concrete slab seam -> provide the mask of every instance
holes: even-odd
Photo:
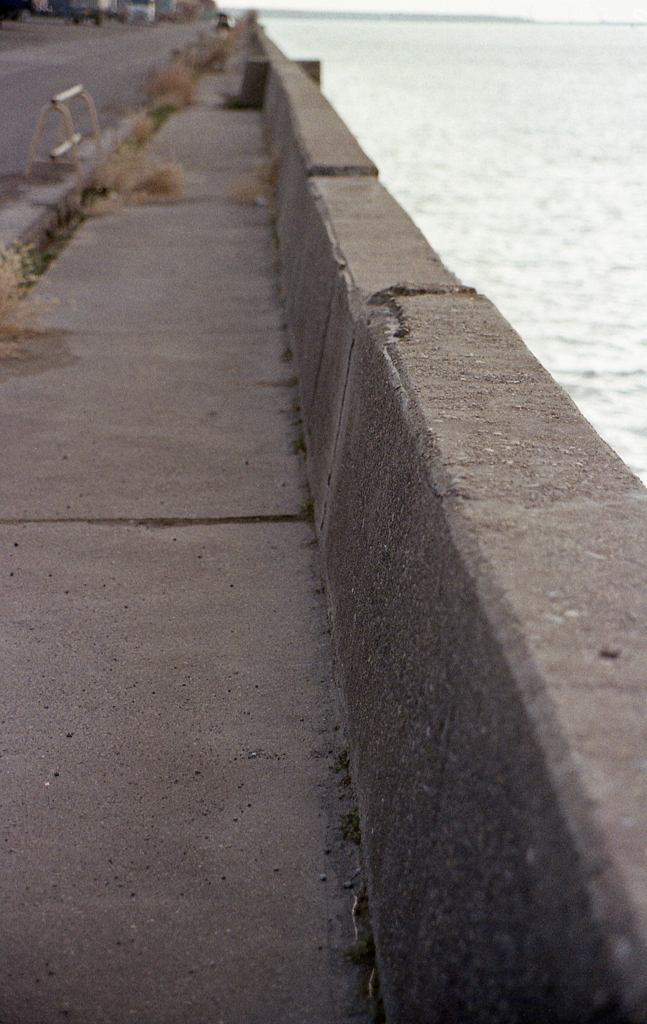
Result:
[[[0,519],[0,526],[55,525],[131,526],[164,529],[200,526],[237,525],[268,523],[300,523],[310,520],[310,515],[297,512],[293,514],[287,513],[238,515],[215,517],[181,517],[153,518],[149,517],[137,518],[102,517],[92,518],[83,517],[75,518],[71,517],[27,518]]]

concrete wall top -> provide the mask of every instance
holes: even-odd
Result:
[[[334,237],[356,287],[365,299],[390,289],[410,291],[437,289],[454,289],[461,286],[459,280],[445,268],[424,237],[405,212],[381,184],[373,178],[321,177],[312,180],[312,193],[319,197],[325,206],[324,221],[334,227]],[[358,208],[362,210],[361,220],[357,216]]]

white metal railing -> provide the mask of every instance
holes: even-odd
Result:
[[[95,105],[89,93],[80,84],[69,88],[53,96],[48,104],[43,107],[39,116],[34,134],[24,175],[29,177],[36,155],[46,117],[49,112],[57,112],[62,116],[66,135],[50,153],[50,159],[55,160],[65,155],[71,151],[77,173],[80,173],[81,167],[78,148],[82,140],[82,135],[75,131],[69,106],[71,100],[78,98],[86,103],[92,127],[97,153],[99,159],[103,158],[103,148]]]

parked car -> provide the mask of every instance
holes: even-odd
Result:
[[[132,24],[138,23],[149,24],[155,21],[156,13],[155,0],[131,0],[127,4],[127,21]]]
[[[90,20],[94,21],[98,26],[102,24],[109,10],[109,0],[69,0],[69,15],[74,23],[80,23],[81,21]]]
[[[30,12],[32,8],[30,0],[0,0],[0,22],[4,19],[13,20],[17,20],[22,16],[24,12]]]
[[[48,10],[51,15],[68,18],[71,17],[70,10],[70,0],[48,0]]]
[[[131,24],[148,24],[154,22],[156,17],[156,11],[155,0],[111,0],[111,12],[113,16],[124,22]]]

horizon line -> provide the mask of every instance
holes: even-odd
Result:
[[[275,8],[263,7],[257,9],[259,16],[322,18],[358,19],[404,20],[479,22],[498,22],[520,24],[549,25],[615,26],[647,27],[647,21],[612,21],[604,19],[597,21],[583,21],[571,20],[567,21],[547,20],[517,16],[478,14],[449,14],[422,12],[372,11],[337,10],[333,9],[317,10],[306,8]]]

